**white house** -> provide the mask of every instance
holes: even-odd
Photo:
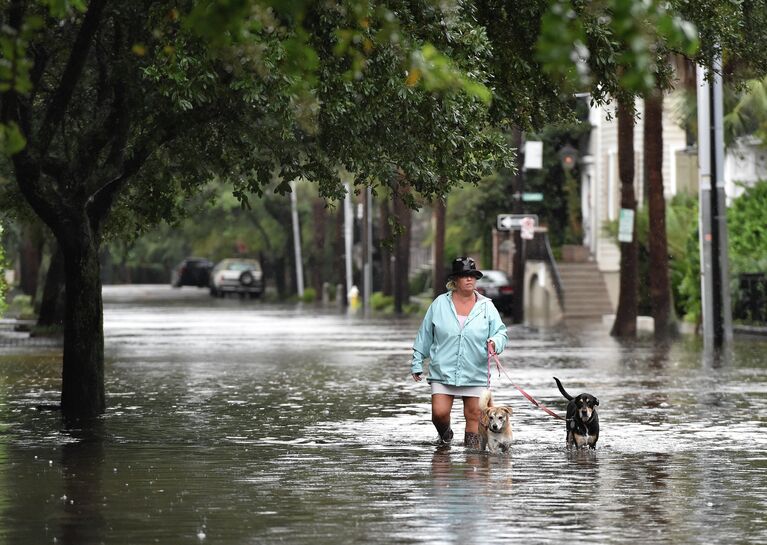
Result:
[[[619,286],[620,252],[618,245],[603,233],[603,226],[607,221],[617,220],[620,209],[620,182],[618,168],[618,139],[616,111],[614,103],[606,106],[591,107],[589,117],[592,128],[590,137],[588,154],[581,159],[583,163],[581,184],[584,243],[603,275],[613,306],[617,306]],[[677,193],[677,154],[687,148],[686,132],[674,120],[672,98],[667,96],[664,103],[663,134],[663,176],[665,192],[669,197]],[[643,100],[637,100],[637,118],[634,131],[635,167],[634,186],[639,208],[644,205]]]
[[[603,233],[602,227],[604,223],[618,218],[620,207],[620,183],[618,170],[617,119],[614,104],[590,108],[589,119],[592,127],[588,154],[582,158],[582,208],[584,228],[584,243],[603,275],[613,306],[617,306],[619,286],[620,251],[618,245]],[[663,178],[665,194],[668,199],[683,190],[697,195],[698,185],[697,149],[687,145],[686,133],[675,118],[674,95],[667,95],[664,101],[663,136]],[[755,137],[743,137],[726,151],[724,170],[725,186],[728,203],[743,192],[741,183],[750,184],[762,179],[767,179],[767,151]],[[638,100],[636,105],[638,114],[634,131],[635,169],[634,186],[639,208],[644,206],[643,105],[643,100]]]

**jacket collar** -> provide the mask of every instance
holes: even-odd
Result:
[[[474,293],[476,297],[476,302],[471,311],[467,319],[467,323],[469,321],[480,312],[483,310],[484,306],[490,299],[475,290]],[[452,292],[448,292],[444,294],[448,299],[451,308],[457,320],[457,312],[454,304],[452,298]]]

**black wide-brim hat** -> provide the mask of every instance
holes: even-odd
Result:
[[[475,261],[469,257],[457,257],[452,263],[452,270],[447,279],[453,279],[460,276],[473,276],[477,279],[483,278],[483,274],[481,271],[477,270]]]

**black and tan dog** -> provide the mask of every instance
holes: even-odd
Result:
[[[558,378],[553,377],[562,395],[569,400],[566,413],[566,443],[568,447],[575,446],[579,448],[587,446],[595,449],[599,436],[599,420],[596,408],[599,404],[599,399],[585,392],[574,397],[567,393]]]

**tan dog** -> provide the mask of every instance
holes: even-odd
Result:
[[[505,406],[494,406],[492,394],[491,390],[485,390],[482,394],[479,401],[480,409],[479,428],[480,448],[483,452],[486,448],[490,453],[501,452],[509,452],[512,441],[512,431],[510,418],[512,413],[512,408]]]

